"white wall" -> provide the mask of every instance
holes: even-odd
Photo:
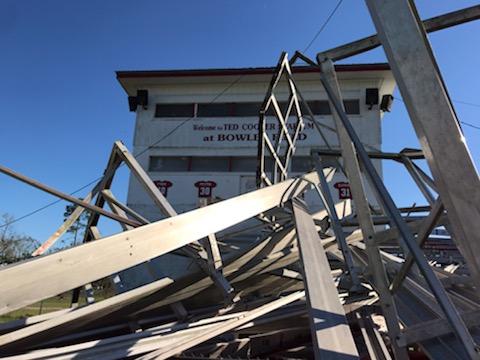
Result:
[[[195,118],[187,121],[169,137],[148,151],[139,158],[141,165],[148,170],[149,156],[257,156],[258,117],[234,117],[232,118]],[[187,118],[155,118],[155,103],[195,103],[210,102],[215,95],[221,92],[233,77],[212,77],[207,79],[172,79],[146,84],[138,84],[138,89],[149,89],[149,107],[145,110],[138,107],[134,140],[134,154],[139,153],[184,122]],[[393,93],[394,82],[389,71],[338,73],[344,99],[360,99],[360,115],[350,115],[349,117],[362,142],[376,149],[381,149],[381,113],[376,105],[371,111],[365,103],[365,88],[378,87],[380,95]],[[249,182],[247,177],[254,177],[255,167],[251,173],[201,173],[197,172],[177,173],[167,173],[151,172],[150,176],[155,180],[168,180],[174,184],[169,190],[167,198],[179,213],[196,207],[198,199],[194,183],[200,180],[214,180],[217,184],[212,195],[227,199],[245,190],[241,183]],[[215,102],[261,102],[264,98],[270,77],[266,75],[243,76],[241,81],[219,98]],[[135,179],[130,179],[128,204],[149,218],[158,219],[160,214],[139,186]],[[298,87],[306,100],[327,100],[326,95],[316,78],[317,74],[300,74],[297,78]],[[311,148],[325,148],[326,145],[313,125],[309,121],[297,145],[296,155],[309,155]],[[337,135],[326,129],[324,133],[330,146],[338,147]],[[324,124],[334,127],[332,116],[316,116],[317,120]],[[276,93],[279,100],[285,100],[288,94],[285,88],[280,88]],[[319,202],[314,195],[308,195],[315,208],[319,208]],[[337,174],[332,183],[346,181],[342,174]],[[377,169],[381,172],[381,164],[376,161]],[[334,195],[338,194],[337,189],[331,189]],[[272,125],[277,122],[272,118]]]

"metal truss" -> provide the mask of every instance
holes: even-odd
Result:
[[[303,130],[304,124],[299,98],[294,84],[287,53],[282,53],[271,81],[264,101],[260,111],[258,153],[257,184],[258,187],[275,184],[288,178],[288,173],[292,157],[295,151],[296,141],[301,131]],[[286,82],[289,93],[285,109],[281,109],[279,102],[275,93],[281,82],[283,76]],[[270,135],[267,131],[267,115],[271,109],[277,121],[278,129],[273,140]],[[292,130],[288,129],[290,124],[292,124]],[[293,124],[290,118],[294,118]]]
[[[412,1],[366,0],[379,34],[317,54],[316,62],[297,52],[290,62],[286,53],[281,54],[260,114],[260,131],[258,151],[257,190],[219,202],[205,202],[192,211],[178,215],[123,144],[115,142],[103,176],[82,201],[1,166],[1,172],[77,205],[76,209],[29,260],[0,268],[0,315],[74,289],[72,308],[0,324],[0,355],[11,359],[138,358],[142,359],[191,358],[287,358],[358,359],[361,355],[373,359],[407,359],[413,346],[432,359],[478,359],[477,344],[480,340],[480,299],[478,278],[479,181],[425,33],[480,18],[480,5],[420,22]],[[380,45],[384,47],[423,150],[406,149],[398,153],[385,153],[362,144],[345,112],[333,62]],[[318,69],[319,79],[328,96],[336,128],[330,128],[315,119],[292,76],[291,66],[299,59]],[[373,165],[372,158],[401,163],[424,196],[428,205],[397,208]],[[450,232],[464,257],[471,276],[460,276],[429,265],[422,248],[433,228],[443,226]],[[110,188],[116,171],[125,163],[164,216],[162,220],[152,222],[117,199]],[[313,171],[293,179],[288,175],[297,140],[307,116],[322,134],[323,129],[337,133],[339,147],[333,148],[326,142],[312,152]],[[171,277],[149,276],[132,288],[122,288],[121,279],[136,271],[152,272],[150,261],[170,253],[191,257],[193,266]],[[44,254],[85,210],[91,213],[83,244],[58,252]],[[354,214],[340,214],[328,187],[335,170],[343,172],[351,185]],[[108,277],[117,285],[117,293],[106,299],[96,299],[90,283]],[[98,224],[101,216],[117,221],[124,232],[102,238]],[[318,193],[326,209],[312,214],[301,198],[307,190]],[[275,94],[284,78],[289,93],[286,109],[282,109]],[[273,140],[266,124],[270,109],[279,128]],[[372,209],[365,188],[368,183],[383,210]],[[251,242],[238,246],[237,236],[257,231]],[[81,288],[85,288],[89,300],[85,306],[78,303]],[[415,162],[426,158],[432,178]],[[338,160],[337,170],[325,166],[326,157]],[[401,258],[385,251],[387,246],[397,246]],[[386,331],[377,329],[378,315],[385,321]],[[470,193],[455,191],[459,181]],[[422,63],[422,74],[412,71]]]

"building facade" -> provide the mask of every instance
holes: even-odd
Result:
[[[258,113],[273,74],[274,68],[247,68],[239,69],[182,70],[164,71],[117,71],[117,78],[129,97],[130,110],[136,112],[134,140],[134,154],[178,213],[197,207],[200,198],[211,197],[223,199],[253,190],[256,186],[255,177],[257,163]],[[393,92],[395,82],[387,64],[363,64],[359,65],[338,65],[336,69],[344,100],[346,110],[353,125],[368,150],[380,150],[382,143],[381,132],[382,100]],[[334,126],[326,95],[320,83],[317,70],[309,67],[298,67],[293,69],[294,78],[300,91],[309,104],[318,121],[330,127]],[[310,153],[314,149],[328,148],[311,121],[305,119],[305,128],[297,140],[297,147],[290,171],[293,177],[311,169]],[[127,203],[130,207],[152,220],[160,219],[161,214],[143,191],[133,176],[130,180]],[[349,198],[348,183],[338,170],[332,183],[332,191],[337,199]],[[338,140],[334,132],[325,129],[324,134],[330,147],[338,148]],[[288,95],[287,87],[280,87],[277,97],[281,107],[286,102]],[[267,130],[273,133],[278,132],[278,125],[272,116],[271,122],[267,122]],[[313,208],[320,208],[320,201],[311,193],[307,199]],[[381,174],[381,165],[377,163],[377,169]]]

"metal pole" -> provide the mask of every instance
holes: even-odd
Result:
[[[373,277],[373,284],[379,295],[380,302],[390,336],[393,339],[392,344],[392,348],[397,359],[409,359],[405,348],[398,345],[394,339],[402,337],[398,319],[398,315],[394,299],[388,288],[388,278],[381,257],[380,252],[375,243],[374,237],[375,233],[374,225],[371,217],[369,204],[366,195],[356,151],[350,135],[342,118],[341,114],[344,114],[344,107],[341,98],[341,94],[335,72],[333,63],[328,60],[322,62],[318,58],[321,69],[321,79],[322,83],[327,83],[329,100],[331,108],[336,105],[340,106],[338,110],[332,112],[340,144],[345,168],[350,184],[353,200],[365,243],[369,261],[368,265],[368,269]]]
[[[10,169],[0,165],[0,172],[27,184],[57,197],[78,205],[95,213],[97,213],[105,216],[116,221],[136,227],[142,225],[136,221],[125,218],[122,217],[107,211],[97,206],[88,203],[70,195],[64,193],[41,183],[22,174],[16,172]]]
[[[480,179],[471,156],[437,64],[414,4],[412,0],[391,1],[377,0],[366,0],[367,4],[393,73],[430,168],[440,196],[448,214],[453,232],[452,235],[467,263],[478,291],[480,287],[480,244]]]
[[[320,182],[320,188],[315,186],[327,211],[330,218],[333,230],[335,234],[336,240],[344,258],[345,264],[353,285],[352,290],[359,290],[360,284],[358,277],[357,269],[355,268],[352,255],[345,238],[345,235],[339,220],[335,206],[327,181],[323,172],[323,167],[320,159],[317,153],[312,154],[315,161],[315,166]]]
[[[341,102],[327,80],[321,75],[321,81],[334,108],[357,151],[358,156],[386,211],[392,220],[392,225],[396,226],[405,244],[415,260],[426,281],[450,323],[463,345],[469,357],[475,359],[479,358],[475,344],[463,321],[448,297],[447,293],[434,273],[414,239],[412,234],[401,217],[401,215],[373,165],[366,151],[363,147],[344,110]]]

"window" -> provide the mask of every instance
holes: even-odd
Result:
[[[160,156],[150,156],[149,171],[172,172],[212,172],[255,173],[257,169],[258,163],[256,157],[221,157],[217,156],[207,157],[182,157]],[[291,173],[303,173],[311,171],[315,168],[310,156],[294,156],[291,161]],[[271,172],[275,161],[270,157],[265,157],[265,172]],[[332,159],[326,158],[324,162],[324,166],[332,166]]]
[[[329,102],[325,100],[319,101],[309,101],[307,102],[311,110],[314,115],[331,115],[332,113],[330,107]],[[343,101],[345,108],[346,113],[351,115],[360,114],[360,107],[359,100],[357,99],[355,100],[345,100]],[[307,110],[303,104],[301,108],[304,114],[308,114]]]
[[[293,157],[292,160],[291,168],[291,172],[300,173],[305,173],[311,171],[314,167],[310,157]]]
[[[232,103],[212,103],[210,104],[198,104],[198,112],[197,117],[225,117],[233,115],[233,108]]]
[[[198,172],[229,172],[229,157],[192,157],[191,166],[191,171]]]
[[[235,106],[235,116],[242,117],[257,117],[259,116],[259,112],[262,104],[258,102],[248,102],[244,103],[236,103]]]
[[[347,114],[360,114],[360,104],[358,99],[354,100],[344,100],[344,104],[345,108]]]
[[[240,117],[253,117],[258,116],[261,105],[261,103],[257,102],[233,103],[234,102],[230,103],[198,103],[198,117],[227,117],[231,116]]]
[[[251,157],[233,157],[231,160],[231,171],[234,172],[255,172],[257,168],[257,158]]]
[[[156,104],[155,117],[194,117],[194,105],[192,102],[187,104]]]
[[[149,171],[174,172],[185,172],[189,170],[189,157],[172,157],[154,156],[150,157]]]
[[[230,103],[199,103],[197,113],[195,115],[195,104],[156,104],[155,117],[211,117],[258,117],[262,103],[258,102],[248,102],[236,103],[232,102]],[[324,100],[316,100],[312,101],[308,101],[309,107],[314,115],[331,115],[331,110],[328,101]],[[360,103],[358,99],[344,100],[345,109],[347,114],[354,115],[360,114]],[[278,103],[283,115],[287,107],[287,102],[283,101]],[[267,115],[274,116],[273,106],[270,106]],[[300,103],[303,114],[308,115],[307,110],[304,105]],[[292,109],[291,113],[292,117],[296,114],[295,109]]]

